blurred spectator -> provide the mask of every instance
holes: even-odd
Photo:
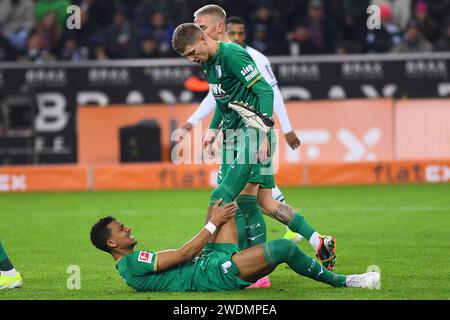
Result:
[[[280,20],[284,25],[286,30],[292,30],[298,25],[298,21],[302,19],[306,18],[306,14],[309,0],[284,0],[282,1],[272,1],[273,8],[275,8],[279,14]],[[239,2],[243,2],[248,3],[249,1],[238,0]],[[235,15],[241,15],[238,11]],[[246,12],[251,12],[251,8]]]
[[[61,28],[65,28],[66,24],[66,20],[68,16],[67,9],[71,4],[70,0],[37,0],[35,7],[35,14],[38,21],[41,21],[45,17],[47,13],[51,11],[55,12],[57,22]]]
[[[392,52],[397,53],[410,53],[429,52],[433,51],[433,47],[431,43],[423,36],[419,29],[419,25],[417,21],[413,20],[408,23],[405,33],[404,38],[404,42],[396,46],[392,50]]]
[[[108,0],[72,0],[72,2],[78,2],[77,5],[83,10],[81,12],[86,11],[89,18],[89,26],[96,30],[108,28],[112,23],[114,15],[117,9],[116,1]]]
[[[399,26],[403,30],[412,17],[411,16],[411,7],[412,3],[411,0],[371,0],[371,4],[377,5],[388,4],[391,9],[392,18],[392,22]]]
[[[380,5],[380,10],[381,28],[377,29],[369,30],[366,36],[364,47],[364,52],[375,53],[386,53],[390,51],[392,47],[398,45],[402,42],[401,33],[401,29],[393,22],[392,17],[392,12],[389,4],[385,3]]]
[[[157,10],[163,12],[170,21],[176,26],[182,23],[189,21],[193,21],[193,12],[202,6],[198,6],[195,10],[190,10],[188,3],[190,1],[182,0],[165,0],[163,1],[170,4],[167,11]]]
[[[29,38],[28,36],[26,47],[23,53],[19,55],[18,60],[21,61],[38,62],[51,61],[55,59],[53,55],[51,55],[48,51],[44,49],[44,41],[41,34],[35,31],[30,33]]]
[[[137,23],[141,25],[148,23],[148,17],[152,16],[155,12],[159,12],[164,14],[165,18],[175,25],[186,22],[193,22],[193,12],[202,6],[207,3],[197,5],[198,1],[174,0],[144,0],[135,10],[135,15]]]
[[[157,45],[158,55],[176,55],[176,52],[173,51],[171,47],[171,39],[175,28],[172,24],[168,22],[164,13],[159,11],[156,11],[149,16],[147,21],[140,27],[140,35],[143,36],[151,35],[155,40]]]
[[[2,34],[0,32],[0,61],[13,61],[16,59],[16,55],[15,52],[8,39],[4,38]]]
[[[132,25],[128,20],[125,11],[119,9],[114,16],[113,23],[107,30],[105,35],[106,45],[106,53],[109,58],[114,59],[122,59],[131,58],[131,51],[134,44],[133,39],[135,32]]]
[[[42,49],[50,53],[54,53],[59,43],[62,33],[61,27],[58,23],[57,18],[57,13],[53,11],[48,11],[44,16],[38,24],[36,28],[37,32],[41,38],[42,44]]]
[[[224,7],[228,16],[240,15],[248,21],[248,44],[268,55],[343,54],[374,52],[379,53],[405,51],[428,51],[431,44],[435,44],[435,51],[449,51],[449,32],[445,20],[450,14],[450,0],[244,0],[217,0],[212,2]],[[35,61],[46,61],[56,56],[61,60],[112,59],[140,58],[145,59],[160,57],[177,56],[171,48],[171,37],[175,26],[183,22],[193,21],[193,12],[212,1],[204,0],[0,0],[0,60],[25,59]],[[81,29],[73,30],[66,29],[67,7],[72,4],[81,7]],[[380,5],[382,29],[369,30],[366,26],[368,15],[366,11],[369,4]],[[404,28],[411,17],[416,21],[419,30],[408,30],[402,38]],[[427,39],[431,43],[426,43],[423,38]],[[403,37],[405,42],[401,45]]]
[[[64,42],[59,56],[60,60],[67,61],[78,61],[83,60],[86,58],[83,54],[81,49],[80,49],[77,41],[75,37],[67,37]]]
[[[324,54],[329,54],[334,53],[336,48],[336,44],[339,38],[339,34],[337,30],[337,26],[332,23],[326,16],[324,10],[324,6],[321,0],[311,0],[308,5],[308,15],[306,19],[301,22],[306,27],[311,41],[317,49],[317,53]]]
[[[341,33],[342,41],[337,46],[337,48],[342,54],[343,50],[353,52],[360,52],[361,50],[360,46],[358,45],[365,36],[367,31],[366,22],[367,24],[367,9],[370,4],[370,0],[329,0],[330,6],[330,14],[337,24]]]
[[[146,35],[141,38],[139,42],[136,58],[142,59],[155,58],[160,57],[160,55],[158,51],[158,48],[157,43],[154,37],[150,35]]]
[[[293,30],[287,34],[287,39],[289,43],[290,47],[290,55],[308,55],[315,54],[319,53],[319,50],[313,42],[311,41],[309,32],[306,25],[303,23],[298,23]]]
[[[106,46],[105,42],[106,42],[102,37],[100,33],[94,41],[93,39],[93,43],[92,45],[93,49],[91,50],[89,55],[91,59],[101,61],[109,59],[109,58],[106,53]]]
[[[443,32],[441,37],[437,40],[435,48],[435,51],[445,51],[450,52],[450,19],[448,19],[444,24]]]
[[[250,28],[251,32],[250,43],[251,46],[265,54],[274,55],[279,55],[288,54],[289,51],[285,41],[285,37],[286,31],[283,25],[274,14],[274,10],[267,4],[261,4],[256,10],[255,14],[252,16]]]
[[[137,12],[137,9],[138,5],[143,1],[139,0],[119,0],[119,4],[120,8],[124,11],[127,17],[130,21],[133,21]]]
[[[29,32],[33,27],[35,22],[34,19],[34,4],[32,0],[2,0],[0,3],[0,29],[5,37],[8,39],[13,48],[19,51],[24,49]]]
[[[425,1],[421,1],[416,3],[414,12],[415,18],[419,24],[422,32],[425,37],[432,42],[436,40],[439,35],[437,32],[436,25],[435,23],[428,13],[428,6]]]
[[[245,20],[243,21],[251,22],[251,15],[255,10],[256,7],[261,4],[264,0],[249,0],[245,1],[239,0],[219,0],[214,2],[225,9],[228,17],[235,16],[239,16]],[[210,3],[212,1],[200,0],[190,0],[188,6],[190,14],[188,21],[193,21],[192,13],[201,7],[205,5]],[[281,2],[296,1],[300,1],[298,0],[284,0]],[[280,1],[275,1],[276,4]]]
[[[446,18],[446,17],[450,12],[450,0],[426,0],[428,14],[431,18],[436,24],[436,25],[441,26],[444,22]],[[415,5],[419,2],[423,2],[423,0],[414,0],[414,6],[411,6],[410,12],[411,11],[415,9]]]
[[[268,53],[269,49],[269,41],[267,33],[267,29],[265,25],[261,24],[258,24],[253,26],[251,37],[252,40],[250,42],[252,47],[253,47],[257,50],[264,53]]]

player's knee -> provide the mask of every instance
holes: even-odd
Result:
[[[275,200],[271,197],[258,197],[258,205],[262,208],[264,212],[271,213],[275,211],[278,207],[278,201]]]
[[[260,208],[258,205],[257,197],[255,195],[241,194],[237,196],[236,201],[237,206],[242,210],[243,210],[250,214],[259,214],[260,212]]]
[[[228,185],[222,183],[222,184],[218,185],[211,193],[210,202],[212,203],[217,200],[222,199],[224,204],[225,203],[229,203],[234,201],[239,194],[239,192],[235,188],[231,188],[227,186]]]
[[[293,248],[297,246],[296,245],[293,241],[286,239],[277,239],[278,245],[281,249],[285,255],[289,256],[290,255]]]
[[[270,255],[274,261],[274,262],[279,263],[287,261],[292,255],[294,251],[297,247],[295,243],[293,241],[286,239],[278,239],[270,242],[268,244]]]

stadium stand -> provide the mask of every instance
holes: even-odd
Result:
[[[236,15],[243,17],[248,23],[247,38],[250,45],[267,55],[300,55],[401,52],[444,51],[449,49],[450,1],[420,0],[364,0],[360,1],[340,0],[235,1],[231,0],[212,1],[196,0],[189,1],[175,0],[53,0],[2,0],[0,4],[0,61],[33,61],[38,62],[59,60],[70,61],[170,57],[176,56],[169,43],[175,26],[182,22],[193,21],[192,11],[208,3],[216,3],[226,8],[229,16]],[[370,30],[365,27],[368,14],[367,9],[370,4],[380,5],[381,29]],[[66,27],[67,9],[72,3],[80,8],[81,29],[72,30]],[[417,37],[409,35],[417,32]]]

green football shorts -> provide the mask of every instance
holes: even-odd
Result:
[[[219,169],[217,180],[218,185],[212,192],[210,205],[213,205],[216,200],[222,198],[224,203],[232,202],[242,190],[247,183],[252,183],[259,184],[261,188],[274,188],[275,186],[272,163],[272,156],[276,147],[275,133],[271,129],[269,137],[271,156],[267,162],[263,163],[257,162],[256,159],[259,143],[259,133],[253,129],[246,129],[242,135],[227,137],[227,143],[222,143],[222,163]]]
[[[239,278],[239,272],[235,264],[232,259],[232,256],[240,251],[237,244],[227,243],[209,243],[204,247],[203,254],[199,257],[193,281],[197,291],[221,291],[240,290],[252,284],[252,282],[245,281]]]

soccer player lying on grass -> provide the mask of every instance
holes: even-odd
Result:
[[[329,271],[314,259],[304,254],[292,241],[285,239],[280,239],[257,245],[241,251],[238,247],[237,230],[234,217],[237,207],[235,203],[230,203],[219,207],[223,199],[218,199],[212,208],[210,220],[198,234],[177,250],[151,251],[133,251],[137,242],[131,232],[132,230],[110,216],[101,219],[92,227],[90,235],[91,241],[98,249],[108,252],[116,262],[116,268],[127,285],[139,291],[223,291],[244,289],[258,279],[269,274],[281,263],[287,263],[290,268],[300,275],[337,287],[375,288],[380,280],[380,274],[373,272],[357,275],[341,275]]]

